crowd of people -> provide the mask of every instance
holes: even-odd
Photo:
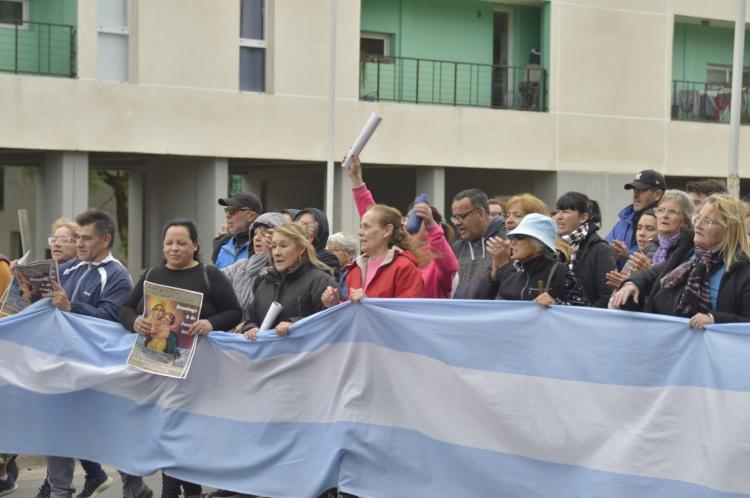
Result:
[[[254,341],[273,302],[283,306],[272,326],[280,337],[288,335],[298,320],[345,301],[358,303],[367,298],[437,298],[534,301],[542,307],[562,305],[634,310],[684,317],[692,329],[702,329],[711,324],[750,321],[750,199],[744,202],[729,196],[723,184],[716,180],[691,181],[684,190],[669,189],[664,176],[653,170],[641,171],[623,187],[632,192],[632,203],[620,210],[618,221],[607,235],[599,236],[602,220],[599,204],[583,192],[565,192],[552,207],[530,193],[519,193],[502,202],[473,187],[457,193],[452,200],[450,218],[422,199],[400,209],[375,202],[375,194],[366,187],[359,158],[355,157],[349,171],[353,198],[362,220],[357,236],[340,232],[330,235],[326,213],[314,207],[264,212],[260,198],[244,191],[217,201],[225,209],[226,225],[213,242],[211,263],[201,261],[199,236],[193,220],[173,219],[163,228],[163,263],[145,271],[135,287],[125,267],[111,255],[116,228],[110,216],[99,210],[88,210],[73,220],[59,219],[52,227],[49,243],[51,257],[58,261],[60,281],[46,295],[58,309],[118,322],[127,330],[145,336],[164,352],[170,349],[159,309],[144,317],[143,281],[147,281],[202,293],[204,297],[199,319],[190,326],[189,334],[202,335],[214,331],[232,331]],[[36,498],[72,498],[73,459],[49,456],[47,477]],[[114,483],[98,463],[82,460],[86,483],[76,498],[94,497]],[[163,474],[161,498],[201,497],[202,486]],[[120,472],[123,498],[151,498],[153,494],[141,477]],[[0,496],[15,489],[13,467],[0,464]],[[0,254],[0,285],[7,285],[13,263]],[[212,496],[245,496],[228,490],[218,490]]]

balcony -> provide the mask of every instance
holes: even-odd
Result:
[[[74,78],[76,74],[76,38],[75,27],[70,25],[40,22],[8,20],[0,19],[0,72],[54,76]]]
[[[694,121],[722,123],[730,123],[731,87],[727,84],[721,84],[689,81],[673,80],[671,115],[673,120]],[[743,86],[742,90],[741,117],[741,124],[750,124],[750,88]]]
[[[478,107],[534,111],[547,111],[547,72],[538,65],[531,64],[525,67],[519,67],[404,57],[362,54],[360,61],[360,99],[366,101],[380,101]]]

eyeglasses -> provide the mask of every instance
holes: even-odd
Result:
[[[654,209],[655,214],[660,215],[666,214],[670,216],[676,216],[680,214],[680,213],[677,209],[671,208],[658,207]]]
[[[707,217],[702,217],[698,214],[695,214],[692,218],[692,222],[695,227],[702,227],[700,228],[710,229],[714,224],[718,224],[718,222]]]
[[[472,213],[478,209],[476,207],[465,213],[461,214],[455,214],[451,217],[451,221],[455,224],[459,223],[463,223],[466,218]]]
[[[225,214],[232,216],[238,212],[243,211],[252,211],[252,210],[248,208],[226,207],[224,209]]]
[[[308,232],[313,233],[317,230],[318,226],[319,225],[315,222],[305,223],[300,221],[296,221],[295,223],[304,228],[308,231]]]
[[[57,236],[52,236],[48,238],[48,243],[50,246],[53,245],[58,242],[61,244],[65,245],[73,243],[74,244],[76,243],[76,239],[63,236],[55,237]]]

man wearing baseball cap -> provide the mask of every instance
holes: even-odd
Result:
[[[224,207],[228,234],[218,239],[220,246],[214,256],[214,262],[218,269],[227,267],[237,261],[248,257],[250,244],[248,228],[263,211],[260,199],[252,193],[238,192],[230,198],[219,198],[218,203]]]
[[[627,206],[618,213],[619,219],[605,239],[613,249],[613,253],[619,269],[623,267],[629,255],[638,251],[638,246],[635,238],[636,226],[641,215],[645,210],[655,207],[667,188],[664,176],[655,170],[643,170],[635,175],[632,181],[624,185],[625,190],[632,190],[633,203]]]

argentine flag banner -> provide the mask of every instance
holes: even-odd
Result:
[[[332,487],[363,497],[715,497],[750,496],[750,325],[711,326],[705,331],[688,329],[686,319],[588,308],[542,307],[530,302],[367,299],[361,304],[343,304],[296,323],[287,338],[263,337],[254,343],[237,334],[213,333],[200,340],[187,380],[153,376],[124,366],[135,337],[118,324],[58,311],[46,299],[0,322],[0,452],[79,457],[107,464],[131,474],[147,475],[159,470],[183,480],[269,497],[313,497]]]

